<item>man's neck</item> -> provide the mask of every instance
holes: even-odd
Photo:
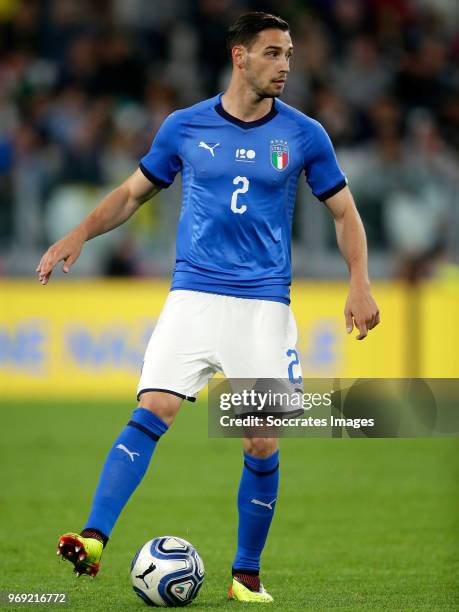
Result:
[[[255,121],[262,118],[270,112],[272,108],[273,102],[273,98],[260,98],[244,84],[231,81],[227,90],[223,95],[221,99],[222,105],[225,111],[234,117],[243,121]]]

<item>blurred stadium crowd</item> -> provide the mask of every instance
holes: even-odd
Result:
[[[319,120],[329,132],[367,228],[371,257],[371,273],[377,277],[400,275],[412,279],[437,274],[440,266],[459,262],[459,1],[451,0],[133,0],[0,0],[0,275],[32,275],[42,250],[78,222],[103,194],[127,177],[136,167],[162,121],[172,110],[189,105],[223,90],[230,74],[224,41],[227,27],[242,11],[263,10],[279,14],[291,24],[295,50],[284,100]],[[129,225],[89,244],[74,272],[81,274],[141,275],[169,274],[173,262],[176,221],[180,204],[180,184],[162,192],[153,204],[145,205]],[[346,271],[339,257],[327,212],[301,185],[294,225],[294,250],[296,273],[312,276],[341,276]]]

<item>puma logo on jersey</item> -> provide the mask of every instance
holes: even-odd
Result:
[[[273,510],[272,504],[278,499],[276,498],[274,498],[271,502],[267,503],[260,501],[254,498],[251,501],[253,504],[262,506],[266,507],[271,510]]]
[[[136,452],[132,452],[127,449],[127,447],[122,444],[119,444],[115,447],[125,452],[130,458],[133,463],[134,461],[134,455],[140,456],[140,454]]]
[[[207,149],[211,153],[212,157],[215,157],[214,150],[214,149],[220,145],[220,143],[217,143],[213,145],[210,145],[202,141],[201,141],[198,146],[201,148]]]

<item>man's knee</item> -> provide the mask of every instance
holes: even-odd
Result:
[[[142,393],[139,400],[139,407],[144,408],[150,411],[167,423],[169,426],[175,418],[182,402],[181,398],[169,393],[154,391]]]
[[[278,448],[278,440],[275,438],[244,438],[244,449],[247,454],[260,458],[266,458],[272,455]]]

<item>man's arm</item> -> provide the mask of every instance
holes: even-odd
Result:
[[[117,188],[106,196],[90,214],[83,221],[60,240],[51,246],[42,257],[36,271],[39,276],[39,280],[43,285],[47,283],[56,264],[60,261],[64,261],[63,271],[67,273],[79,256],[85,241],[107,232],[119,226],[129,219],[141,205],[159,192],[160,188],[149,181],[138,168],[128,179]]]
[[[367,336],[369,330],[373,329],[380,321],[380,317],[377,305],[371,294],[367,265],[367,248],[365,231],[359,214],[357,210],[351,192],[347,186],[325,202],[334,217],[338,246],[347,263],[350,275],[350,287],[344,313],[345,315],[347,332],[351,334],[354,324],[360,332],[356,339],[361,340]]]

